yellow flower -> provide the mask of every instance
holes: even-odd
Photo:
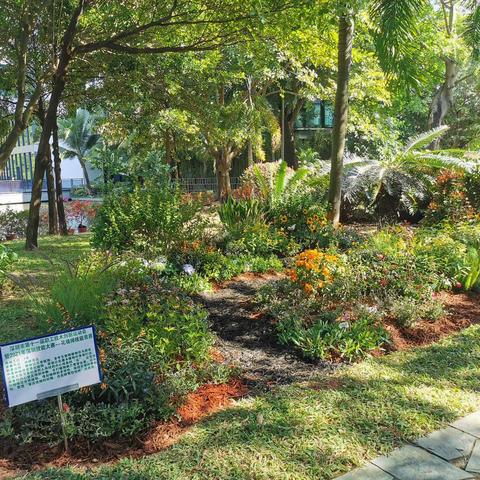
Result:
[[[282,215],[280,218],[281,223],[287,223],[288,221],[288,217],[286,215]]]

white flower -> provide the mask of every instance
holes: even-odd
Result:
[[[371,313],[376,313],[378,311],[378,307],[376,306],[368,306],[367,309],[368,312]]]
[[[127,292],[127,290],[123,288],[121,288],[117,290],[117,294],[121,295],[119,296],[124,296]]]
[[[346,329],[350,328],[350,323],[348,321],[344,321],[340,323],[339,322],[339,327],[342,329],[346,330]]]
[[[295,224],[293,225],[292,225],[286,228],[289,230],[290,231],[291,231],[295,230],[296,226],[296,224]]]
[[[187,264],[183,265],[183,271],[188,275],[193,275],[195,271],[194,267],[190,264]]]

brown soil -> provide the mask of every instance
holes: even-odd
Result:
[[[242,380],[235,379],[226,384],[207,384],[187,396],[182,406],[178,408],[176,418],[168,422],[159,422],[153,425],[143,436],[122,441],[107,440],[93,444],[80,440],[70,443],[70,453],[64,453],[62,444],[54,447],[43,444],[20,446],[4,441],[0,441],[0,479],[6,478],[49,467],[73,466],[83,469],[87,469],[99,464],[111,463],[123,457],[137,458],[163,450],[177,442],[190,426],[210,415],[232,405],[234,399],[244,396],[249,392]],[[2,412],[0,407],[0,417]]]
[[[480,323],[480,294],[476,293],[450,293],[444,292],[438,297],[444,304],[447,312],[446,316],[435,321],[424,321],[420,322],[411,328],[401,328],[392,321],[388,322],[386,327],[391,337],[391,342],[390,351],[405,350],[414,347],[431,344],[450,334],[456,332],[476,323]]]

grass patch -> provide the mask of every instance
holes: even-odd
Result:
[[[20,240],[8,243],[8,247],[19,255],[19,259],[14,265],[14,275],[28,284],[28,291],[33,295],[42,295],[50,286],[57,274],[63,271],[66,262],[73,261],[84,253],[90,248],[88,235],[64,237],[42,237],[39,241],[39,249],[34,251],[24,251],[24,241]],[[25,290],[8,281],[0,295],[0,342],[7,342],[40,334],[35,321],[35,304],[28,295]]]
[[[106,466],[87,473],[66,469],[50,470],[26,476],[29,480],[46,479],[127,479],[131,480],[164,479],[174,480],[187,479],[331,479],[361,464],[367,459],[390,451],[404,441],[416,438],[480,407],[480,326],[474,326],[433,346],[393,354],[387,357],[369,359],[363,363],[344,368],[332,376],[320,378],[309,383],[283,387],[265,396],[240,401],[235,408],[220,413],[193,428],[179,443],[167,451],[139,460],[126,459],[113,466]]]

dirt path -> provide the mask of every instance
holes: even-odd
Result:
[[[244,378],[252,387],[260,389],[268,389],[277,384],[284,384],[308,380],[322,372],[335,368],[333,364],[327,362],[309,363],[289,352],[277,343],[274,328],[270,321],[258,312],[259,308],[254,301],[259,288],[276,277],[269,275],[258,276],[244,275],[226,284],[216,291],[200,294],[200,300],[210,312],[210,320],[217,337],[216,348],[229,364],[233,364],[241,369]]]

